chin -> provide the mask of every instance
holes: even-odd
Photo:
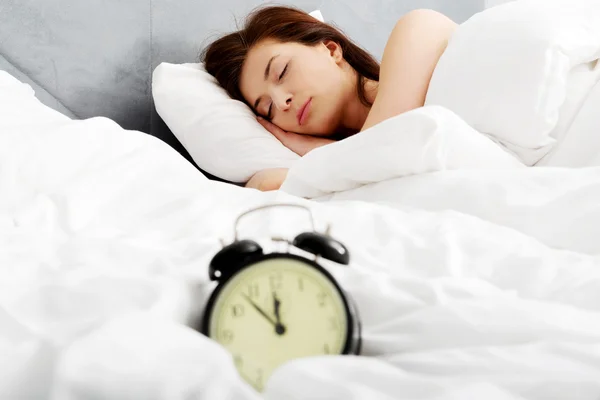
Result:
[[[312,121],[316,122],[309,127],[308,127],[312,133],[308,133],[315,136],[326,137],[332,136],[336,134],[339,124],[336,118],[332,117],[326,117],[324,118],[320,118],[319,121]]]
[[[306,135],[310,135],[320,137],[328,137],[336,135],[339,127],[340,127],[341,117],[340,113],[337,113],[330,109],[320,108],[316,103],[312,109],[308,119],[305,125],[300,127],[298,133]]]
[[[302,135],[307,135],[319,137],[326,137],[334,135],[335,131],[327,121],[318,121],[310,121],[304,126],[303,126],[295,132]]]

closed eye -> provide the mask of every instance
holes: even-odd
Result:
[[[289,63],[287,64],[286,65],[279,77],[279,80],[281,80],[285,74],[288,68]]]
[[[271,115],[273,103],[272,102],[269,106],[267,114],[266,119],[270,121],[272,120],[272,113]],[[282,79],[285,75],[288,69],[288,67],[289,63],[287,63],[280,75],[279,77],[279,81],[283,80]]]

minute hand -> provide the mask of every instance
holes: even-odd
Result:
[[[276,325],[276,322],[263,310],[255,303],[245,294],[243,294],[243,295],[252,306],[265,318],[274,326]]]

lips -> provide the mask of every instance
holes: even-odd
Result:
[[[310,106],[313,98],[309,98],[307,102],[298,110],[297,115],[298,124],[302,126],[307,117],[310,110]]]

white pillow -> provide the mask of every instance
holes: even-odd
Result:
[[[570,121],[597,78],[595,73],[586,74],[585,70],[600,57],[600,2],[596,0],[519,0],[488,9],[474,16],[458,27],[436,67],[428,91],[426,104],[436,104],[449,108],[480,132],[490,135],[516,154],[528,165],[533,165],[552,148],[561,133],[553,130],[568,128],[568,123],[558,121]],[[578,87],[569,89],[570,83]],[[577,66],[588,64],[586,68]]]
[[[183,145],[200,168],[213,175],[232,182],[247,182],[253,174],[263,169],[283,167],[289,168],[300,156],[290,150],[260,125],[251,109],[242,102],[231,99],[224,89],[218,85],[216,79],[206,72],[202,63],[174,64],[162,63],[153,72],[152,89],[156,110],[176,137]],[[317,10],[310,14],[323,22],[321,13]]]
[[[156,110],[176,137],[183,145],[200,168],[213,175],[231,182],[247,182],[254,173],[266,168],[289,167],[299,156],[287,148],[256,121],[256,117],[250,108],[242,102],[231,99],[224,89],[218,85],[216,79],[206,72],[202,64],[176,64],[162,63],[154,71],[152,88]]]

